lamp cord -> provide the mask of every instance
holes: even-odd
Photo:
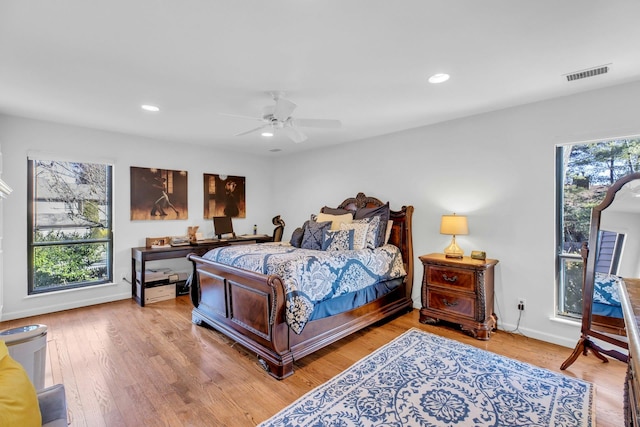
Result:
[[[519,310],[519,314],[516,326],[513,330],[505,330],[505,332],[512,333],[516,333],[523,336],[527,336],[519,330],[520,320],[521,322],[522,314],[523,310]]]
[[[526,337],[526,336],[523,332],[519,330],[519,327],[522,317],[523,310],[519,310],[519,314],[515,328],[511,330],[503,330],[504,332],[509,333],[513,333],[521,335]],[[501,312],[499,304],[496,297],[495,301],[496,311],[497,311],[499,316],[501,317]]]

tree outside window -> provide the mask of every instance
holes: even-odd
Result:
[[[557,184],[558,202],[557,227],[558,255],[557,270],[558,314],[570,317],[580,317],[582,313],[582,297],[583,263],[579,253],[583,243],[589,240],[591,209],[602,202],[609,187],[621,177],[640,170],[640,138],[628,138],[561,146],[557,147]]]
[[[111,282],[113,277],[112,268],[113,251],[112,232],[112,166],[104,164],[30,159],[28,163],[29,174],[28,237],[29,294],[39,293]]]

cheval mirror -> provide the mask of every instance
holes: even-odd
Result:
[[[609,362],[605,355],[624,362],[628,362],[628,356],[617,349],[628,350],[624,322],[617,289],[619,281],[629,283],[633,281],[640,282],[640,172],[622,177],[609,188],[603,201],[592,209],[589,239],[589,243],[583,243],[581,253],[584,262],[583,279],[583,305],[581,331],[581,336],[573,352],[561,366],[561,370],[568,368],[581,354],[588,355],[589,349],[598,358],[604,362]],[[598,339],[606,349],[592,339]]]

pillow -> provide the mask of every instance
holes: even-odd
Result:
[[[376,247],[380,246],[384,243],[384,239],[386,234],[387,223],[390,218],[390,211],[389,204],[388,202],[384,205],[379,207],[365,208],[361,208],[356,211],[354,218],[359,219],[370,218],[376,216],[380,216],[380,223],[377,236],[376,243]]]
[[[36,391],[27,374],[23,367],[8,354],[8,349],[4,341],[0,341],[0,425],[5,426],[41,426],[42,422],[40,410]]]
[[[316,214],[316,221],[321,222],[332,221],[331,230],[340,230],[340,223],[351,223],[353,219],[353,215],[350,213],[339,215],[334,215],[320,212],[322,213]]]
[[[323,235],[322,251],[339,251],[352,250],[354,241],[354,230],[353,229],[349,230],[326,230]]]
[[[323,235],[325,230],[329,230],[331,225],[331,221],[323,222],[318,222],[310,220],[304,224],[306,224],[301,245],[301,248],[305,249],[322,250]]]
[[[341,230],[352,230],[354,233],[353,241],[353,245],[352,249],[357,250],[363,249],[367,247],[367,239],[369,224],[362,222],[354,222],[352,223],[344,223],[340,224]]]
[[[387,244],[389,241],[392,230],[393,224],[393,220],[389,220],[387,223],[387,226],[386,231],[384,244]]]
[[[290,244],[295,247],[300,248],[302,243],[304,233],[304,229],[301,227],[297,227],[293,232],[291,237]]]
[[[353,217],[353,212],[349,210],[340,208],[332,208],[325,206],[319,210],[323,213],[334,215],[338,215],[349,214]]]
[[[374,217],[355,220],[353,223],[367,224],[368,226],[365,239],[365,247],[371,249],[375,249],[377,246],[377,241],[378,231],[380,223],[380,219],[379,215]]]

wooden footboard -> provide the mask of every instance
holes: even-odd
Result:
[[[187,257],[193,262],[194,272],[191,288],[191,297],[194,307],[192,314],[192,321],[197,324],[204,322],[256,353],[264,368],[277,378],[285,378],[293,373],[293,358],[289,348],[288,327],[284,320],[284,287],[280,278],[276,276],[268,276],[215,263],[192,254]]]
[[[308,322],[301,334],[296,334],[290,330],[284,319],[285,298],[283,281],[277,276],[268,276],[220,264],[192,254],[187,257],[194,264],[194,274],[191,289],[191,296],[193,304],[192,321],[196,324],[206,323],[239,343],[256,354],[263,368],[271,375],[280,380],[292,374],[294,361],[371,324],[400,312],[412,310],[412,300],[406,297],[406,283],[384,296],[368,304],[341,314]]]
[[[192,254],[187,257],[193,264],[191,295],[193,306],[192,319],[195,324],[206,323],[256,354],[261,365],[269,374],[278,379],[282,379],[292,374],[294,361],[369,325],[404,311],[412,310],[413,258],[411,223],[413,206],[403,206],[401,211],[391,211],[392,227],[390,242],[400,248],[407,275],[402,285],[385,295],[367,304],[347,312],[307,322],[301,334],[295,334],[285,322],[285,290],[282,278],[272,275],[265,275],[220,264]],[[347,199],[338,207],[354,210],[360,207],[382,206],[382,201],[360,194],[353,198]]]

